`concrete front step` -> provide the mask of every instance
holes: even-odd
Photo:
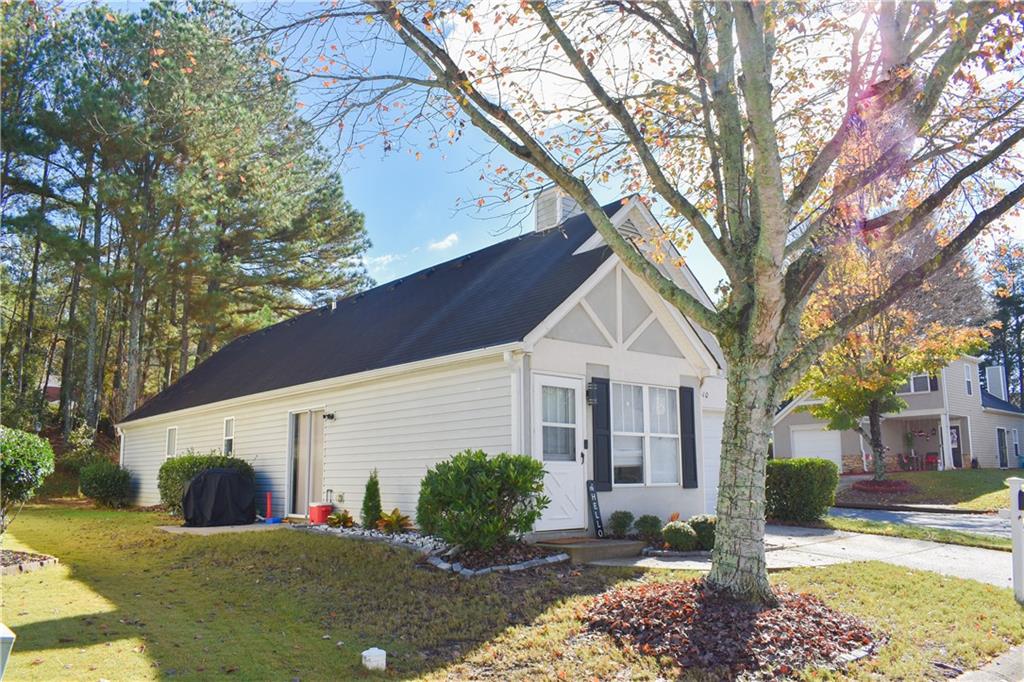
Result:
[[[569,554],[572,563],[581,564],[599,560],[638,556],[646,545],[643,541],[603,539],[584,537],[539,541],[537,545],[550,550]]]

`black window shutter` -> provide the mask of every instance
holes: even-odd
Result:
[[[609,379],[595,378],[590,381],[594,387],[594,402],[592,406],[592,426],[594,469],[594,483],[597,491],[610,491],[612,487],[611,437],[610,390]]]
[[[938,391],[938,379],[937,375],[929,375],[929,391]]]
[[[680,400],[680,414],[682,463],[682,479],[684,488],[698,488],[698,479],[696,449],[696,422],[694,388],[685,386],[679,388]]]

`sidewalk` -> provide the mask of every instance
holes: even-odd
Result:
[[[880,561],[919,570],[928,570],[948,576],[975,580],[1000,587],[1012,588],[1012,554],[1007,552],[901,538],[843,532],[835,530],[769,525],[766,530],[767,561],[769,570],[810,566],[821,566],[853,561]],[[637,557],[594,562],[599,565],[695,570],[709,570],[710,560]]]
[[[899,511],[833,507],[828,515],[837,517],[913,525],[996,536],[996,537],[1011,538],[1010,521],[995,514],[978,514],[934,513],[918,511]]]

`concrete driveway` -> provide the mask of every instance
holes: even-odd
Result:
[[[828,512],[832,516],[882,522],[899,523],[989,535],[1007,538],[1011,537],[1010,521],[995,514],[973,514],[939,513],[841,508],[833,508]]]
[[[853,533],[824,529],[768,525],[766,532],[768,570],[808,566],[821,566],[854,561],[880,561],[913,569],[926,570],[954,577],[971,579],[1000,587],[1012,587],[1012,553],[917,540]],[[698,559],[639,557],[594,562],[600,565],[696,570],[709,570],[711,561]]]

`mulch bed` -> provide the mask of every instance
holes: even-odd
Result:
[[[15,575],[19,573],[33,571],[50,565],[54,565],[58,562],[54,557],[40,554],[5,549],[0,551],[0,572],[4,575]]]
[[[836,667],[848,660],[851,653],[875,645],[876,639],[865,624],[853,617],[834,611],[813,595],[777,590],[778,607],[757,607],[739,601],[699,580],[636,585],[616,589],[598,597],[581,617],[590,630],[609,634],[621,644],[627,644],[644,654],[669,657],[683,669],[700,668],[718,674],[727,671],[730,678],[739,676],[771,679],[793,675],[810,666]]]
[[[546,557],[556,553],[547,549],[526,543],[514,543],[491,549],[487,551],[467,550],[462,551],[452,560],[457,561],[467,568],[474,570],[493,566],[510,565]]]
[[[915,488],[911,483],[905,480],[897,479],[888,479],[880,481],[870,480],[855,481],[852,485],[852,489],[862,492],[881,494],[897,494],[913,492]]]

